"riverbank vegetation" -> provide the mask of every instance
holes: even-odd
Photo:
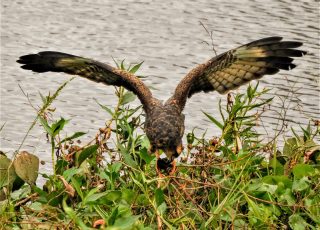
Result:
[[[248,86],[246,93],[229,95],[227,105],[219,104],[220,116],[204,113],[204,117],[221,130],[220,136],[207,139],[192,132],[188,133],[184,139],[185,149],[177,164],[177,172],[171,176],[159,177],[155,169],[156,160],[154,155],[148,153],[149,141],[142,131],[144,118],[141,106],[132,108],[129,103],[135,99],[135,95],[121,88],[116,88],[118,103],[114,109],[97,102],[110,118],[104,127],[98,130],[95,139],[85,144],[79,141],[86,134],[80,131],[68,136],[63,136],[63,130],[70,120],[63,118],[56,119],[50,106],[67,82],[54,93],[46,96],[41,95],[43,103],[30,129],[38,122],[42,125],[51,144],[53,174],[49,175],[38,171],[39,158],[27,152],[18,151],[12,160],[7,158],[3,152],[0,156],[0,201],[0,229],[91,229],[95,228],[110,229],[309,229],[315,229],[320,226],[320,146],[314,141],[319,134],[319,121],[310,121],[309,125],[298,130],[292,129],[292,137],[286,139],[283,149],[277,146],[278,134],[270,137],[268,143],[264,142],[256,129],[257,123],[268,104],[272,103],[272,98],[263,99],[267,89],[258,90],[258,85]],[[36,184],[38,173],[46,179],[43,187]],[[132,73],[137,71],[141,64],[129,68]],[[125,68],[122,62],[118,68]]]

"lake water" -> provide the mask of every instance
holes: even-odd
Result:
[[[64,52],[87,57],[113,64],[112,56],[118,60],[126,59],[128,63],[145,62],[137,74],[148,76],[143,81],[156,89],[152,91],[156,97],[164,100],[168,98],[181,78],[193,67],[211,58],[214,54],[210,46],[211,40],[199,22],[201,21],[213,34],[213,41],[216,50],[220,53],[248,42],[268,36],[282,36],[286,39],[304,42],[303,48],[309,54],[296,60],[298,67],[292,71],[264,77],[259,86],[273,89],[266,97],[275,96],[273,104],[265,114],[261,123],[269,134],[274,133],[279,115],[283,110],[282,100],[285,100],[286,116],[288,128],[306,125],[310,119],[320,119],[319,101],[319,2],[309,0],[297,1],[285,0],[257,1],[247,0],[241,1],[233,0],[225,1],[215,0],[187,1],[107,0],[103,1],[75,0],[58,1],[28,0],[1,0],[1,125],[6,123],[0,134],[0,150],[11,153],[18,148],[24,137],[36,114],[18,85],[29,95],[30,102],[35,106],[41,106],[41,101],[38,92],[46,95],[49,91],[53,92],[60,84],[67,80],[70,76],[54,73],[36,74],[21,69],[16,61],[19,56],[40,51],[51,50]],[[69,135],[76,131],[84,131],[88,132],[84,139],[89,141],[110,116],[97,105],[94,99],[105,105],[114,106],[116,102],[113,87],[97,84],[77,77],[64,89],[52,106],[56,108],[54,118],[64,117],[71,120],[65,129]],[[219,118],[217,109],[219,99],[225,101],[226,97],[215,92],[208,94],[198,94],[190,99],[185,109],[186,119],[186,132],[197,126],[197,133],[201,133],[208,129],[207,136],[219,135],[218,131],[203,115],[202,110]],[[42,128],[37,125],[31,132],[22,148],[38,155],[42,160],[50,162],[50,150]],[[47,170],[52,167],[49,162],[42,169]],[[242,86],[240,92],[247,88]],[[137,100],[132,104],[139,105]]]

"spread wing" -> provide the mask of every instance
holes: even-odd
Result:
[[[89,59],[76,56],[59,52],[45,51],[37,54],[33,54],[22,56],[16,61],[22,65],[21,68],[41,73],[50,71],[55,72],[62,72],[83,77],[93,81],[103,83],[107,85],[122,86],[136,94],[146,110],[150,107],[153,98],[151,92],[139,78],[132,74],[126,71],[114,68],[106,64]]]
[[[173,96],[169,99],[169,103],[174,102],[179,106],[181,110],[184,108],[187,98],[192,96],[194,94],[202,91],[206,92],[213,91],[218,91],[221,95],[244,84],[254,79],[258,79],[265,75],[277,73],[280,69],[287,70],[295,68],[292,57],[298,57],[303,56],[306,52],[294,49],[303,45],[299,42],[287,41],[281,41],[283,37],[269,37],[252,42],[214,57],[206,63],[198,66],[190,71],[178,85]]]

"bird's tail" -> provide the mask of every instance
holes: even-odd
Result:
[[[23,64],[21,68],[34,71],[35,72],[39,72],[39,73],[51,71],[56,72],[66,72],[64,66],[65,65],[61,65],[61,60],[66,60],[70,59],[81,58],[76,56],[64,53],[51,51],[44,51],[46,52],[41,52],[36,54],[32,54],[21,56],[17,61],[18,63]]]

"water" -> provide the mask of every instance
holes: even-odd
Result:
[[[124,59],[132,63],[145,62],[138,73],[147,76],[144,83],[157,89],[152,91],[155,96],[163,100],[167,99],[183,76],[193,67],[211,58],[214,54],[210,46],[211,40],[199,22],[200,20],[213,34],[214,47],[219,53],[257,39],[269,36],[282,36],[287,39],[304,42],[303,50],[308,51],[308,55],[297,60],[298,67],[292,71],[264,77],[259,86],[273,88],[266,97],[276,96],[270,110],[264,114],[260,125],[265,126],[267,133],[272,134],[277,127],[279,113],[283,113],[282,101],[288,94],[290,98],[285,101],[288,127],[293,126],[306,125],[309,119],[320,119],[319,102],[319,2],[310,0],[298,1],[285,0],[257,1],[247,0],[239,2],[235,0],[223,1],[204,0],[200,1],[134,1],[102,0],[94,2],[87,0],[48,1],[34,0],[1,0],[1,124],[6,123],[0,134],[0,150],[10,153],[17,149],[36,115],[35,111],[30,105],[38,106],[42,104],[38,92],[45,94],[52,92],[70,76],[54,73],[36,74],[21,69],[15,61],[21,55],[47,50],[59,51],[87,57],[113,64],[112,57],[118,60]],[[77,78],[66,87],[52,106],[56,109],[55,118],[63,117],[67,119],[72,119],[65,129],[69,135],[76,131],[87,131],[86,140],[90,140],[109,117],[97,104],[94,99],[109,106],[115,106],[114,88]],[[185,110],[186,118],[186,130],[190,131],[194,127],[198,127],[197,132],[201,133],[208,129],[207,136],[219,135],[218,130],[206,119],[201,110],[217,116],[217,105],[220,98],[225,101],[226,97],[215,93],[194,95],[188,102]],[[42,161],[50,162],[50,151],[42,128],[37,125],[31,132],[22,148],[38,155]],[[23,94],[19,86],[28,94],[30,102]],[[47,170],[51,167],[48,162],[42,169]],[[132,104],[139,105],[137,100]]]

